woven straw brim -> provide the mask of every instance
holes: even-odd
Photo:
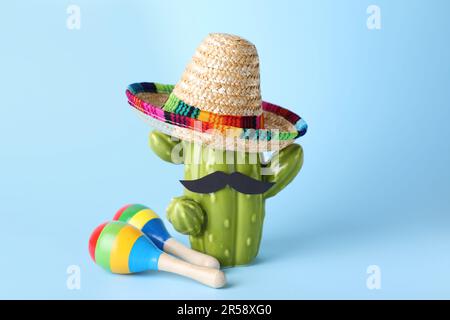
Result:
[[[129,103],[145,121],[157,130],[174,137],[186,141],[200,143],[215,149],[235,151],[257,152],[276,151],[280,150],[293,143],[297,137],[302,136],[306,131],[306,123],[299,117],[299,121],[293,124],[285,114],[296,115],[288,110],[263,101],[263,105],[270,107],[267,109],[281,110],[281,114],[267,110],[263,111],[264,125],[264,130],[276,136],[280,133],[280,136],[291,137],[283,139],[265,139],[258,137],[243,137],[241,133],[243,129],[239,128],[228,127],[227,130],[213,130],[201,131],[201,122],[199,129],[186,126],[180,123],[175,123],[169,120],[168,113],[162,109],[169,98],[171,89],[166,92],[151,92],[143,90],[135,90],[138,84],[140,89],[144,83],[130,85],[127,91]],[[232,134],[237,131],[239,134]]]

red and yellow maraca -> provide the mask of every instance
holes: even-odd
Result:
[[[221,270],[194,265],[178,259],[161,251],[146,235],[135,227],[122,221],[112,221],[98,226],[93,232],[89,241],[89,249],[92,259],[99,265],[110,272],[122,274],[136,273],[148,270],[160,270],[175,273],[195,280],[214,288],[219,288],[225,285],[225,275]]]
[[[150,238],[159,249],[179,257],[188,262],[201,266],[218,269],[220,268],[220,264],[216,258],[210,256],[193,250],[185,246],[170,236],[159,216],[152,210],[144,205],[136,204],[131,204],[123,207],[116,213],[113,219],[114,220],[125,222],[135,227],[143,232],[146,236]]]

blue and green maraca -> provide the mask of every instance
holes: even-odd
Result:
[[[217,259],[208,255],[193,250],[185,246],[172,237],[168,232],[159,216],[152,209],[140,204],[129,204],[118,210],[113,219],[127,223],[142,231],[147,237],[151,239],[156,246],[161,250],[181,258],[186,261],[196,265],[219,269],[220,265]]]

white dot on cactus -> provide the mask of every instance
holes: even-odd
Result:
[[[250,246],[252,241],[251,237],[248,237],[246,241],[247,246]]]
[[[228,257],[230,256],[230,251],[227,249],[225,249],[224,254],[227,258]]]
[[[208,241],[212,243],[214,241],[214,237],[213,234],[209,234],[208,237]]]
[[[228,229],[230,226],[230,220],[229,219],[225,219],[224,222],[224,227]]]
[[[256,222],[256,214],[253,214],[251,217],[251,222],[254,223]]]

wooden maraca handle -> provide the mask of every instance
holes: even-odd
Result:
[[[164,251],[168,253],[172,254],[188,262],[196,265],[210,268],[219,269],[220,265],[219,261],[215,258],[211,256],[207,255],[191,249],[187,247],[173,238],[169,238],[164,244]]]
[[[221,270],[215,269],[194,265],[178,259],[165,253],[162,253],[159,258],[158,263],[158,269],[164,271],[175,273],[195,280],[199,282],[214,288],[219,288],[224,286],[226,282],[225,275]]]

